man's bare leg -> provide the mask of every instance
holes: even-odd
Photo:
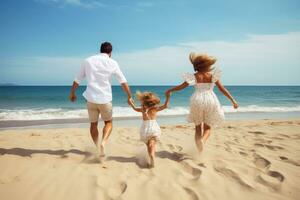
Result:
[[[112,120],[108,121],[106,121],[105,120],[103,129],[102,140],[100,146],[100,156],[105,156],[105,145],[111,133],[112,129]]]
[[[98,122],[93,122],[91,123],[90,124],[90,133],[94,143],[97,147],[98,143]]]

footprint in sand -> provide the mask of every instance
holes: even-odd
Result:
[[[276,171],[269,171],[265,174],[261,174],[257,176],[255,180],[259,183],[265,186],[270,188],[270,189],[278,191],[281,187],[281,183],[284,181],[285,177],[280,173]]]
[[[258,135],[264,135],[267,134],[261,131],[248,131],[248,133],[252,133]]]
[[[179,151],[179,152],[183,150],[183,148],[179,145],[167,144],[168,148],[172,151]]]
[[[112,188],[109,188],[108,191],[108,196],[112,199],[119,199],[121,195],[125,193],[127,188],[127,184],[124,182],[120,182],[122,183],[117,184],[117,186]]]
[[[206,167],[204,163],[199,163],[198,166],[205,168],[206,168]]]
[[[219,173],[224,175],[229,178],[230,178],[236,182],[243,187],[250,190],[254,188],[253,187],[241,178],[238,173],[237,173],[231,169],[225,168],[227,167],[214,166],[214,170]]]
[[[241,151],[238,153],[243,156],[247,156],[249,155],[245,152]]]
[[[254,154],[254,164],[259,168],[269,168],[271,164],[272,163],[268,160],[257,154]]]
[[[282,160],[288,160],[288,158],[283,156],[280,156],[278,157]]]
[[[292,164],[296,166],[300,166],[300,162],[295,161],[283,156],[279,156],[279,158],[283,161],[287,163]]]
[[[283,182],[285,178],[280,172],[274,171],[268,171],[267,174],[272,177],[276,178],[279,182]]]
[[[192,166],[192,165],[185,161],[182,161],[180,162],[183,167],[183,168],[185,171],[186,172],[194,178],[191,178],[195,180],[199,179],[202,173],[203,172],[199,169]]]
[[[183,188],[191,198],[193,200],[199,200],[199,198],[197,194],[191,189],[187,187],[183,187]]]

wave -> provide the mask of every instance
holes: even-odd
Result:
[[[22,109],[14,110],[4,109],[0,109],[0,121],[17,120],[40,120],[63,119],[72,119],[87,118],[88,114],[86,109],[74,109],[74,110],[58,108],[52,108],[48,109]],[[241,106],[237,111],[230,106],[223,106],[224,113],[252,113],[263,112],[267,113],[280,112],[300,112],[300,106],[286,107],[280,106],[282,107],[268,107],[253,105],[247,106]],[[141,115],[128,107],[114,107],[113,111],[113,115],[115,118],[128,117],[137,117]],[[163,116],[167,116],[186,115],[189,111],[189,107],[172,107],[163,111],[159,115]]]

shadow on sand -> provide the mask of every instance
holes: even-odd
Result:
[[[134,156],[132,157],[128,157],[114,156],[110,156],[106,159],[107,161],[112,160],[123,163],[135,163],[138,167],[143,168],[148,168],[148,164],[139,162],[138,158]],[[185,154],[183,154],[175,152],[162,151],[158,151],[157,153],[156,151],[156,157],[162,158],[165,159],[169,159],[173,161],[179,162],[186,159],[189,159],[185,157]]]
[[[94,154],[90,152],[86,151],[76,150],[78,149],[62,150],[50,150],[46,149],[42,150],[38,149],[13,148],[10,149],[0,148],[0,155],[4,155],[7,154],[20,156],[25,157],[32,157],[32,154],[41,154],[56,155],[61,157],[62,158],[69,157],[65,154],[72,153],[85,156],[81,162],[93,164],[95,163],[99,163],[99,158],[96,158]],[[114,160],[115,161],[123,163],[134,163],[139,167],[143,169],[144,168],[148,168],[148,164],[144,162],[139,162],[139,160],[136,156],[131,157],[111,156],[107,156],[106,161]],[[182,153],[163,151],[160,151],[156,152],[156,157],[157,157],[165,159],[169,159],[173,161],[179,162],[186,159],[185,154],[180,154]]]
[[[32,157],[32,154],[42,154],[55,155],[63,157],[66,157],[66,154],[71,153],[87,156],[93,155],[92,154],[92,153],[75,149],[65,150],[50,150],[46,149],[42,150],[38,149],[34,149],[16,148],[7,149],[3,148],[0,148],[0,155],[2,155],[7,154],[20,156],[25,157]]]

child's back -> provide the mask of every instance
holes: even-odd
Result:
[[[167,108],[168,100],[169,99],[167,96],[165,104],[161,106],[157,106],[160,102],[159,98],[154,94],[150,92],[146,92],[142,93],[137,93],[137,97],[141,103],[141,108],[135,107],[134,102],[130,102],[130,104],[135,111],[143,113],[142,114],[143,121],[140,130],[140,138],[147,146],[148,152],[150,159],[150,166],[153,167],[154,165],[154,158],[156,141],[160,140],[161,130],[156,120],[156,116],[157,112],[158,112],[166,108]]]

